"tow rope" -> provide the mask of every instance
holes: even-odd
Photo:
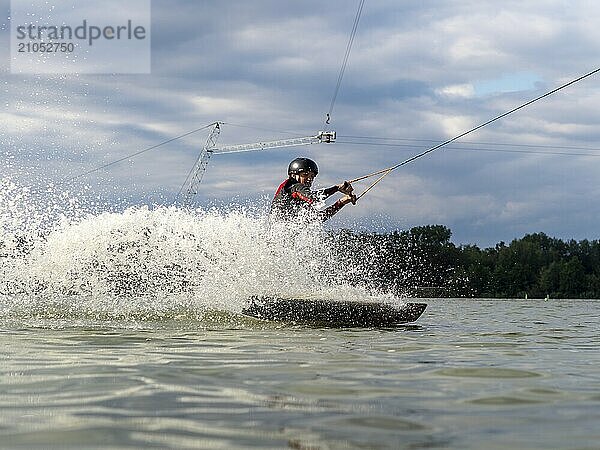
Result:
[[[557,92],[599,72],[600,68],[598,68],[545,93],[518,106],[491,119],[464,132],[454,137],[424,151],[409,158],[396,165],[365,175],[356,178],[352,180],[348,180],[348,183],[352,183],[378,175],[382,175],[376,180],[358,196],[356,198],[355,202],[359,200],[394,170],[420,158],[453,142],[486,126],[509,115],[534,103]]]

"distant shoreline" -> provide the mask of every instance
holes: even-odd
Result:
[[[363,273],[363,280],[368,280],[375,288],[401,296],[443,298],[455,297],[515,299],[535,298],[570,299],[600,299],[600,240],[565,241],[540,233],[527,234],[519,239],[515,239],[508,244],[501,242],[492,247],[482,249],[475,245],[456,245],[450,241],[452,233],[448,227],[441,225],[427,225],[412,228],[408,230],[385,233],[356,232],[344,230],[334,233],[337,251],[349,258]]]

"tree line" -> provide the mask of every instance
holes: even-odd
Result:
[[[452,234],[450,229],[442,225],[429,225],[388,233],[362,233],[345,230],[338,231],[333,237],[332,247],[348,268],[344,276],[347,282],[366,283],[377,290],[414,297],[483,297],[506,298],[600,298],[600,240],[565,241],[550,237],[543,233],[528,234],[507,244],[502,242],[491,248],[480,248],[475,245],[463,245],[457,246],[450,241]]]

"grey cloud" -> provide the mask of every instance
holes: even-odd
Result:
[[[229,144],[287,137],[279,130],[310,134],[320,129],[331,98],[357,2],[280,2],[272,1],[152,2],[152,75],[24,77],[2,72],[0,98],[7,106],[1,113],[17,119],[0,123],[2,152],[10,154],[12,167],[25,167],[30,174],[40,174],[46,166],[55,180],[98,166],[218,119],[266,130],[224,125],[220,143]],[[502,6],[476,1],[432,2],[381,1],[367,2],[334,113],[333,125],[340,135],[429,139],[442,141],[515,106],[590,68],[589,55],[596,52],[598,30],[591,22],[600,7],[583,1],[573,3],[567,12],[560,2],[503,2]],[[442,221],[454,229],[456,241],[490,244],[538,230],[564,237],[595,238],[600,192],[590,188],[597,177],[597,158],[466,151],[448,148],[398,170],[378,186],[356,208],[346,208],[332,225],[392,229]],[[198,202],[265,201],[283,178],[288,161],[298,154],[315,158],[323,169],[318,181],[325,185],[393,165],[428,147],[422,143],[409,148],[338,144],[213,157]],[[592,79],[470,136],[468,140],[478,142],[598,147],[597,79]],[[79,181],[109,199],[125,198],[130,202],[169,201],[180,186],[207,134],[198,133]],[[468,85],[524,70],[541,77],[534,89],[483,96],[442,96],[439,90],[451,85]],[[0,36],[4,61],[8,61],[8,31],[2,30]],[[7,0],[0,3],[8,11]]]

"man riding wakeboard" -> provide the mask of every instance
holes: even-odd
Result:
[[[350,183],[344,182],[322,190],[312,192],[310,188],[314,179],[318,174],[318,166],[313,160],[306,158],[296,158],[289,164],[288,171],[289,178],[278,187],[271,205],[271,215],[277,220],[288,220],[296,218],[302,214],[307,214],[307,218],[313,218],[324,221],[332,217],[347,204],[356,202],[356,197],[353,193],[353,188]],[[337,192],[345,195],[332,205],[322,210],[316,209],[318,204]]]

